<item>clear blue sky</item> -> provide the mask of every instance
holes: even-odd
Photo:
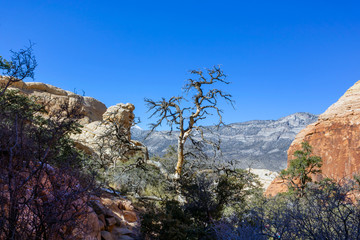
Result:
[[[36,81],[45,82],[71,91],[75,89],[81,94],[83,89],[86,95],[94,97],[110,106],[120,102],[130,102],[136,105],[135,114],[142,119],[141,127],[145,127],[149,122],[143,97],[156,99],[180,94],[189,70],[221,64],[232,85],[224,89],[233,94],[237,109],[233,110],[224,104],[224,119],[227,123],[257,119],[275,119],[300,111],[318,114],[323,112],[360,78],[360,1],[210,1],[73,1],[2,0],[1,4],[0,25],[0,55],[8,58],[10,49],[17,50],[27,44],[29,40],[36,43],[35,52],[39,65],[36,71]]]

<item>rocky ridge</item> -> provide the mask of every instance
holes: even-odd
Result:
[[[345,178],[352,178],[354,174],[360,174],[360,84],[360,80],[349,89],[345,93],[339,100],[328,108],[324,113],[320,115],[318,121],[308,126],[298,134],[288,150],[288,165],[293,158],[293,154],[296,150],[301,149],[301,143],[307,141],[313,148],[313,154],[321,157],[323,161],[322,174],[314,177],[318,180],[324,177],[332,178],[338,181]],[[266,191],[267,195],[273,195],[286,190],[283,181],[276,178]]]
[[[69,106],[73,106],[79,99],[82,103],[81,110],[83,117],[80,122],[82,124],[86,124],[94,121],[98,121],[102,120],[102,116],[107,109],[105,105],[101,102],[91,97],[81,96],[72,92],[64,90],[60,88],[47,84],[39,82],[27,82],[19,81],[12,84],[9,89],[14,89],[18,90],[22,93],[31,97],[35,97],[37,101],[42,103],[46,103],[46,108],[50,113],[62,104],[69,104]],[[0,86],[4,86],[7,81],[7,77],[0,76]]]
[[[297,133],[303,129],[309,124],[313,123],[317,120],[317,116],[309,113],[297,113],[275,120],[260,120],[229,124],[227,127],[221,127],[218,131],[213,128],[214,134],[205,133],[205,137],[212,139],[216,134],[221,140],[221,146],[223,154],[221,161],[229,162],[233,162],[236,168],[247,168],[266,169],[274,171],[280,170],[286,167],[287,161],[287,156],[286,152]],[[132,139],[143,142],[148,148],[150,154],[157,155],[163,155],[169,145],[177,145],[177,132],[175,131],[170,135],[168,131],[154,131],[146,140],[145,138],[149,131],[136,128],[132,128]]]
[[[101,102],[91,97],[81,96],[72,92],[47,84],[39,82],[26,82],[20,81],[12,84],[9,89],[18,90],[23,94],[34,98],[38,102],[44,104],[49,115],[57,109],[59,109],[62,104],[68,105],[70,109],[80,102],[80,114],[82,115],[79,121],[82,126],[82,130],[81,134],[71,135],[77,147],[90,154],[94,154],[99,138],[108,129],[111,122],[115,122],[123,127],[123,131],[127,136],[127,140],[131,141],[130,129],[133,123],[134,117],[135,117],[133,112],[135,108],[133,104],[128,103],[126,104],[120,103],[108,108]],[[5,85],[7,81],[6,77],[0,76],[0,86]],[[135,141],[132,144],[137,145],[141,144]]]

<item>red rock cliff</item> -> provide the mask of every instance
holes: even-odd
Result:
[[[293,153],[297,150],[301,149],[301,142],[308,141],[313,148],[313,154],[321,157],[323,161],[322,172],[322,177],[329,177],[338,180],[344,178],[350,178],[355,174],[360,172],[360,81],[358,81],[335,103],[328,108],[324,113],[320,115],[317,122],[308,126],[298,134],[288,150],[288,166],[293,157]],[[266,195],[273,195],[286,190],[282,181],[276,178],[266,191]]]

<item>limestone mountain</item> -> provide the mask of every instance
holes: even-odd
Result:
[[[276,120],[259,120],[236,123],[221,127],[217,130],[213,127],[209,127],[215,134],[205,133],[205,137],[210,139],[217,135],[221,139],[222,157],[221,161],[232,162],[237,168],[259,168],[277,171],[286,167],[287,161],[287,150],[297,134],[308,125],[315,122],[318,116],[308,113],[296,113]],[[177,145],[177,131],[171,133],[167,131],[156,131],[152,133],[145,139],[149,132],[148,130],[143,130],[137,127],[132,127],[132,139],[143,142],[148,148],[151,155],[163,155],[169,145]],[[200,139],[199,136],[194,138]]]

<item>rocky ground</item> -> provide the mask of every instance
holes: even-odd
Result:
[[[137,213],[129,200],[108,194],[104,193],[101,197],[94,197],[90,202],[90,204],[97,216],[98,223],[98,227],[97,232],[99,232],[98,239],[100,239],[107,240],[129,240],[138,239],[140,235],[139,228],[140,224],[139,219]]]

